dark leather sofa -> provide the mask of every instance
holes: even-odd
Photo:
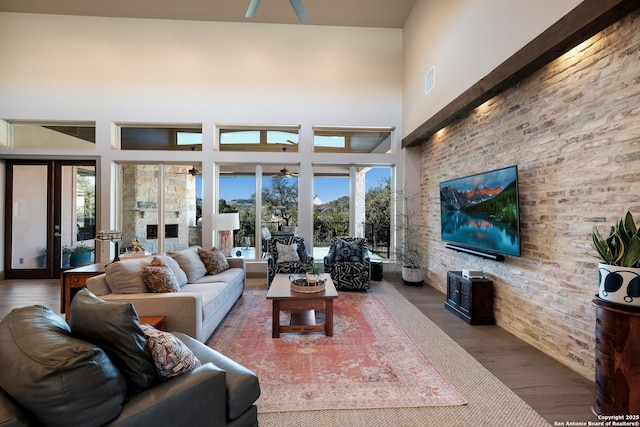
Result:
[[[185,334],[174,333],[193,353],[201,361],[201,366],[173,378],[157,380],[148,388],[131,396],[129,384],[107,355],[99,346],[73,336],[69,325],[57,314],[44,306],[30,306],[14,310],[0,322],[0,363],[3,367],[0,383],[0,426],[181,426],[258,426],[256,403],[260,393],[259,382],[255,373]]]

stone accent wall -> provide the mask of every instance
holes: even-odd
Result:
[[[495,315],[498,325],[588,378],[593,378],[595,310],[590,301],[598,291],[597,259],[589,237],[595,224],[603,233],[629,209],[640,222],[640,31],[640,14],[636,12],[600,33],[437,134],[421,146],[422,194],[421,221],[425,224],[422,237],[428,248],[427,279],[431,285],[446,292],[446,271],[467,268],[483,270],[495,285]],[[521,216],[522,257],[508,257],[502,264],[446,249],[440,237],[439,182],[446,180],[508,166],[518,164]]]
[[[158,225],[158,165],[146,165],[122,164],[123,180],[123,241],[122,248],[131,248],[131,238],[136,237],[146,250],[152,253],[158,253],[158,238],[147,238],[147,225]],[[167,166],[166,170],[164,194],[165,218],[165,224],[171,224],[178,225],[178,238],[165,238],[164,245],[164,252],[181,250],[189,246],[194,236],[190,229],[195,226],[196,202],[195,178],[188,173],[189,166]],[[164,232],[163,227],[159,227],[157,233]]]

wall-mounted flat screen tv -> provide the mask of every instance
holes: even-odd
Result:
[[[441,225],[441,236],[443,241],[449,242],[462,248],[472,249],[481,253],[520,256],[520,232],[519,221],[520,217],[518,195],[518,178],[517,165],[446,181],[440,183]]]

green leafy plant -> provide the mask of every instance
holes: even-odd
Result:
[[[322,271],[321,267],[313,262],[307,266],[306,271],[307,273],[315,275],[319,275],[323,272]]]
[[[395,228],[400,240],[398,245],[395,249],[395,255],[397,260],[402,262],[402,266],[411,269],[420,269],[426,248],[421,244],[420,237],[419,214],[419,193],[408,193],[405,189],[396,191],[395,196],[398,204],[402,204],[405,208],[404,213],[400,212],[396,214],[396,226]]]
[[[624,267],[633,267],[640,268],[640,233],[636,225],[630,212],[628,211],[623,219],[610,228],[609,236],[605,238],[601,235],[595,225],[592,234],[593,243],[601,261],[605,264]]]
[[[88,246],[82,243],[80,243],[74,248],[73,249],[73,253],[81,253],[94,252],[95,248],[93,247]]]
[[[62,249],[62,254],[65,255],[71,255],[69,254],[73,253],[73,249],[68,247],[65,245]]]

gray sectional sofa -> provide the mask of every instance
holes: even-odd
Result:
[[[182,251],[155,256],[172,270],[180,285],[178,292],[153,293],[144,284],[142,273],[145,267],[149,265],[154,256],[138,258],[125,259],[107,266],[106,273],[87,279],[87,288],[98,297],[107,301],[131,302],[140,316],[165,316],[163,330],[181,332],[205,343],[244,291],[246,272],[245,258],[228,258],[229,269],[213,275],[207,273],[207,268],[198,253],[199,246],[194,246]]]
[[[13,427],[42,426],[61,427],[138,426],[171,427],[213,426],[258,427],[256,401],[260,395],[259,381],[255,373],[185,334],[157,332],[177,339],[176,345],[162,346],[163,353],[151,351],[136,313],[131,304],[108,302],[98,299],[86,290],[81,290],[72,302],[70,324],[47,307],[35,305],[14,309],[0,323],[0,363],[4,368],[0,378],[0,425]],[[159,363],[164,371],[164,376],[157,369]],[[170,367],[173,375],[165,375]],[[193,355],[200,363],[193,363]]]

